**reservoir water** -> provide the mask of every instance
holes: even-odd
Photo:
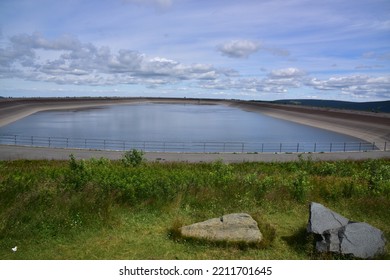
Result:
[[[106,106],[100,108],[76,110],[50,111],[39,112],[0,128],[0,135],[16,135],[37,141],[41,138],[52,138],[51,142],[54,143],[55,138],[67,138],[67,147],[72,139],[80,139],[111,140],[135,142],[151,142],[165,142],[164,147],[172,142],[182,142],[183,149],[192,150],[186,147],[184,143],[205,142],[237,143],[236,149],[241,149],[241,143],[265,143],[279,146],[274,149],[279,149],[280,143],[291,144],[291,148],[294,152],[296,145],[301,145],[297,150],[305,149],[303,144],[296,143],[327,143],[364,142],[359,139],[325,130],[274,118],[259,113],[245,111],[237,108],[220,105],[168,104],[147,103],[143,104]],[[82,148],[88,144],[85,140],[78,145]],[[260,148],[259,144],[255,150],[264,149],[264,145]],[[224,143],[224,151],[228,147]]]

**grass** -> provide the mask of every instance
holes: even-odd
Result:
[[[111,161],[106,159],[78,160],[71,156],[68,161],[0,161],[0,259],[252,259],[338,259],[338,256],[315,253],[313,237],[306,234],[305,230],[308,217],[308,205],[310,201],[319,202],[352,220],[366,222],[384,231],[386,240],[390,239],[390,160],[320,162],[301,159],[295,162],[279,163],[253,163],[225,164],[219,161],[212,163],[169,163],[147,162],[140,160],[140,154],[127,153],[123,160]],[[174,232],[180,226],[235,212],[247,212],[257,220],[266,239],[261,246],[256,248],[206,243],[176,238]],[[390,259],[387,252],[381,259]],[[17,253],[10,249],[18,245]]]

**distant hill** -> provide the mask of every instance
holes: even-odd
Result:
[[[296,105],[316,107],[329,108],[341,109],[354,110],[375,112],[382,113],[390,113],[390,100],[386,101],[366,102],[355,102],[341,101],[331,100],[309,99],[287,99],[283,100],[279,100],[273,101],[271,103],[281,104]]]

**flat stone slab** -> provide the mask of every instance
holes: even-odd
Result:
[[[226,215],[190,225],[181,227],[180,230],[182,236],[186,238],[193,238],[205,240],[221,242],[222,241],[235,242],[258,243],[263,239],[257,223],[249,214],[243,213],[235,213]]]

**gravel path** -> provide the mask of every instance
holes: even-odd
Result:
[[[325,153],[276,153],[261,153],[257,154],[253,153],[169,153],[149,152],[145,153],[145,157],[148,161],[169,162],[211,162],[221,160],[226,163],[241,162],[279,162],[294,161],[299,159],[299,155],[302,154],[304,159],[310,157],[314,160],[356,160],[371,159],[386,158],[390,159],[390,151],[371,151],[367,152],[347,152]],[[98,158],[102,157],[115,160],[121,159],[123,155],[123,151],[108,151],[94,150],[74,149],[52,148],[46,148],[0,145],[0,160],[12,160],[23,159],[36,160],[40,159],[51,160],[68,160],[71,153],[78,159]]]

